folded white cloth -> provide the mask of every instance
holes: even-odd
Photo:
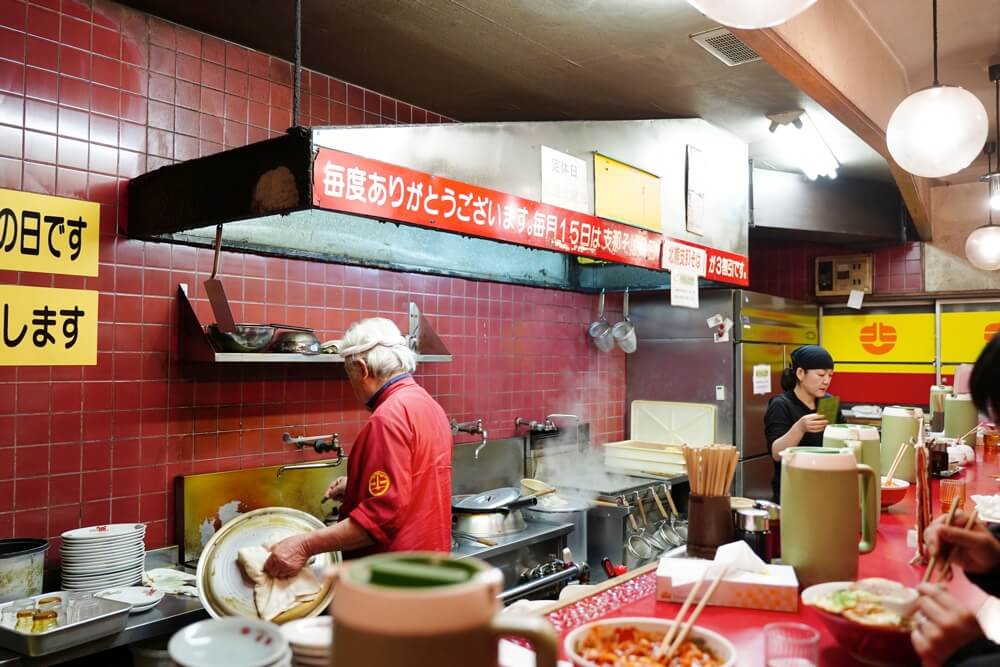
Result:
[[[240,548],[237,560],[243,572],[254,584],[254,599],[259,618],[269,621],[299,604],[315,600],[321,589],[321,585],[312,570],[306,567],[293,577],[285,579],[274,579],[264,571],[264,566],[270,554],[269,550],[261,546]]]
[[[167,568],[157,568],[144,572],[142,584],[156,588],[162,592],[193,597],[198,597],[198,592],[194,583],[196,579],[195,575],[180,571]]]

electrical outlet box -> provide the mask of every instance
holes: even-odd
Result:
[[[873,260],[871,255],[850,255],[852,256],[820,257],[815,258],[815,296],[840,296],[849,295],[854,289],[868,294],[872,293]]]

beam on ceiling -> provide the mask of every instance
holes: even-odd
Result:
[[[777,28],[757,30],[731,30],[735,35],[755,51],[779,73],[822,106],[886,159],[921,240],[930,241],[932,236],[929,209],[929,183],[924,179],[908,173],[893,161],[887,149],[885,130],[890,113],[910,90],[905,71],[871,27],[850,3],[828,3],[819,3],[808,11]]]

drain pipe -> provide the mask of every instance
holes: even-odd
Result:
[[[300,123],[301,93],[301,38],[302,4],[301,0],[295,0],[294,7],[294,62],[292,100],[292,127],[298,127]]]

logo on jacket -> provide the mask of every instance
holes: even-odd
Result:
[[[995,322],[987,325],[984,330],[984,338],[987,342],[991,340],[1000,330],[1000,322]]]
[[[895,346],[897,339],[897,335],[895,327],[881,322],[876,322],[861,328],[859,336],[859,340],[864,350],[869,353],[875,355],[884,355],[891,351]]]
[[[371,474],[368,483],[368,490],[370,495],[376,497],[384,495],[391,488],[391,481],[387,473],[381,470],[377,470]]]

